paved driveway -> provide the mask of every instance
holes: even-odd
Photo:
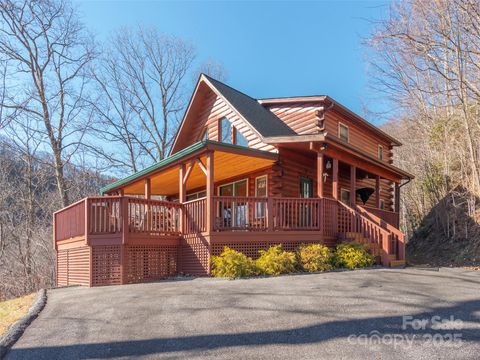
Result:
[[[205,278],[134,285],[91,288],[74,287],[49,291],[47,304],[38,319],[34,321],[8,355],[8,359],[51,359],[176,358],[190,358],[341,359],[480,359],[480,272],[455,269],[439,269],[441,271],[376,269],[368,270],[231,281]],[[433,316],[457,321],[448,323],[441,329],[421,321],[430,320]],[[401,327],[404,320],[416,320],[413,326]]]

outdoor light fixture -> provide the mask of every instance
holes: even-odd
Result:
[[[326,163],[325,169],[326,168],[327,170],[331,169],[332,165],[330,160],[329,159]]]

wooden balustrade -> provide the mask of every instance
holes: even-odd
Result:
[[[122,231],[121,216],[121,197],[90,197],[86,199],[87,209],[87,221],[88,225],[87,227],[89,235],[108,234],[119,233]]]
[[[86,199],[77,202],[54,213],[53,215],[55,240],[58,241],[86,235],[85,234],[85,203]]]
[[[387,223],[397,228],[399,227],[399,213],[394,212],[371,207],[362,206],[360,207],[364,209],[376,216],[380,218]]]
[[[333,199],[321,198],[275,198],[257,197],[213,196],[214,219],[213,231],[322,231],[323,235],[334,238],[339,235],[346,237],[350,233],[360,234],[372,253],[387,256],[382,262],[388,261],[388,256],[394,253],[399,261],[405,258],[405,240],[402,232],[389,223],[395,219],[391,212],[376,213],[359,206],[352,208]],[[123,240],[130,234],[136,234],[142,236],[174,235],[198,233],[208,231],[207,220],[207,198],[202,198],[180,204],[173,202],[118,196],[90,197],[66,207],[54,214],[55,232],[55,240],[58,241],[77,237],[110,234],[123,234]],[[184,227],[180,229],[180,219]]]
[[[128,198],[128,210],[127,214],[128,233],[166,234],[171,235],[174,234],[180,234],[179,220],[181,204],[167,201],[149,200],[137,198]]]
[[[266,231],[268,228],[268,223],[267,198],[261,197],[249,197],[227,196],[216,196],[213,198],[214,204],[215,218],[214,231],[233,231],[238,230],[261,231]]]
[[[274,229],[279,230],[321,230],[321,214],[322,210],[321,203],[321,199],[315,198],[275,198],[273,201]]]
[[[206,198],[202,198],[194,200],[183,203],[183,232],[186,234],[198,233],[206,231]]]
[[[337,200],[328,198],[323,198],[322,201],[323,213],[323,217],[321,218],[322,224],[321,228],[323,229],[323,235],[331,237],[336,237],[338,232],[338,204]]]

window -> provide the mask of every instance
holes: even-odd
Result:
[[[233,128],[234,132],[234,134],[235,144],[241,146],[248,147],[248,142],[246,138],[235,128]]]
[[[380,208],[381,210],[385,210],[385,201],[382,199],[380,199]]]
[[[267,176],[265,175],[263,176],[257,177],[255,180],[255,196],[258,197],[267,197],[268,192],[267,191]],[[265,218],[266,214],[266,203],[264,202],[258,202],[256,203],[255,212],[255,217],[258,219]]]
[[[230,226],[239,227],[243,227],[247,224],[248,214],[248,205],[243,201],[233,201],[228,199],[219,201],[218,216],[223,224],[223,226],[230,227]],[[248,183],[246,179],[238,181],[228,184],[222,185],[218,187],[218,192],[220,196],[247,196]]]
[[[345,125],[341,123],[339,123],[339,127],[338,134],[339,138],[347,142],[349,141],[349,128]]]
[[[201,191],[189,194],[186,195],[186,201],[196,200],[197,199],[201,198],[206,197],[206,191],[204,190],[202,191]]]
[[[220,142],[231,144],[232,142],[232,127],[230,121],[226,118],[222,118],[220,121],[220,134],[219,139],[220,137]]]
[[[379,145],[378,148],[378,158],[381,160],[383,160],[384,157],[383,146]]]
[[[247,180],[245,179],[243,180],[242,180],[227,184],[219,186],[218,189],[219,196],[247,196]]]
[[[348,204],[350,204],[350,191],[342,188],[341,190],[341,194],[340,199],[343,203]]]
[[[312,198],[313,196],[313,180],[309,178],[304,177],[300,177],[300,197],[305,198]]]
[[[267,195],[267,176],[265,175],[263,176],[257,177],[255,180],[255,196],[260,197],[266,197]]]

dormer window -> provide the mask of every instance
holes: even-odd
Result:
[[[382,160],[384,159],[384,155],[383,146],[379,145],[378,148],[378,157],[381,161]]]
[[[349,142],[349,128],[345,124],[339,123],[338,132],[338,134],[339,138],[347,142]]]
[[[226,118],[222,118],[220,121],[219,128],[220,132],[219,137],[220,141],[224,143],[232,144],[232,127],[230,121]]]

